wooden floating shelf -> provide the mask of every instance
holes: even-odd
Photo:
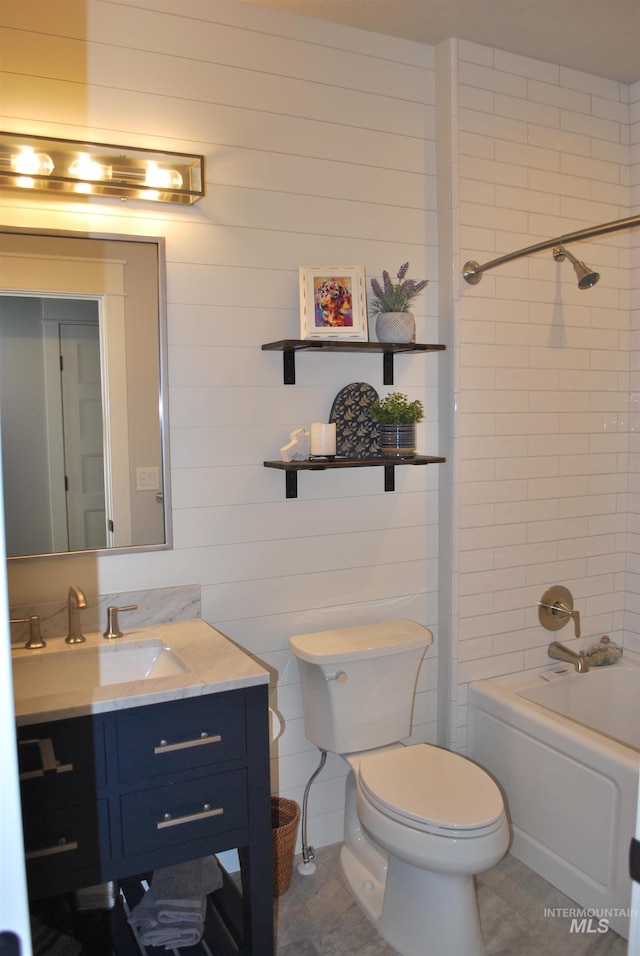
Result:
[[[442,457],[416,455],[411,457],[393,458],[374,457],[364,458],[346,458],[324,459],[318,458],[299,461],[284,462],[280,460],[264,461],[264,467],[285,471],[286,489],[286,498],[297,498],[297,476],[299,471],[318,471],[351,468],[376,467],[385,467],[385,491],[395,491],[395,467],[408,465],[415,466],[442,463],[446,462],[446,458]]]
[[[293,339],[284,339],[261,345],[264,351],[283,351],[283,374],[284,384],[295,384],[295,355],[296,351],[377,353],[383,355],[383,384],[394,385],[394,355],[404,353],[438,351],[444,350],[447,346],[440,344],[401,343],[364,342],[339,340]]]

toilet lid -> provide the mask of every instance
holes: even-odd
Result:
[[[417,744],[363,756],[359,765],[359,782],[368,799],[385,814],[420,829],[455,831],[468,831],[491,830],[501,823],[504,807],[502,796],[496,784],[486,771],[462,756],[447,750],[426,744]]]

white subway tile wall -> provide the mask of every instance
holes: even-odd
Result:
[[[553,636],[537,623],[537,602],[547,586],[558,582],[571,588],[587,640],[605,633],[640,651],[638,616],[638,484],[638,233],[622,232],[572,246],[572,252],[602,274],[598,286],[579,291],[571,264],[554,262],[551,251],[515,261],[487,272],[477,287],[461,282],[455,308],[458,335],[455,350],[457,418],[455,448],[456,504],[453,521],[458,548],[454,570],[452,713],[449,743],[462,751],[466,743],[466,684],[474,680],[545,664],[551,638],[572,639],[571,627]],[[460,200],[453,232],[461,265],[469,258],[482,262],[570,231],[631,215],[639,209],[638,167],[639,91],[618,83],[459,41]]]

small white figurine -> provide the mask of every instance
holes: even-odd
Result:
[[[281,456],[281,460],[285,462],[307,460],[310,454],[310,445],[311,433],[304,430],[304,428],[299,428],[290,433],[290,442],[280,449]]]

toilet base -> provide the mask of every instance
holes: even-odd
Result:
[[[435,873],[414,867],[391,856],[388,861],[385,883],[379,879],[385,868],[377,868],[378,877],[365,867],[347,845],[342,845],[340,857],[343,874],[352,895],[384,939],[404,956],[486,956],[481,930],[473,876]]]
[[[363,828],[357,812],[355,776],[352,769],[346,777],[344,843],[340,852],[341,867],[347,884],[356,901],[384,939],[404,956],[485,956],[486,952],[482,937],[474,879],[469,873],[431,871],[419,868],[386,852]],[[496,857],[496,863],[506,850],[506,846]]]

